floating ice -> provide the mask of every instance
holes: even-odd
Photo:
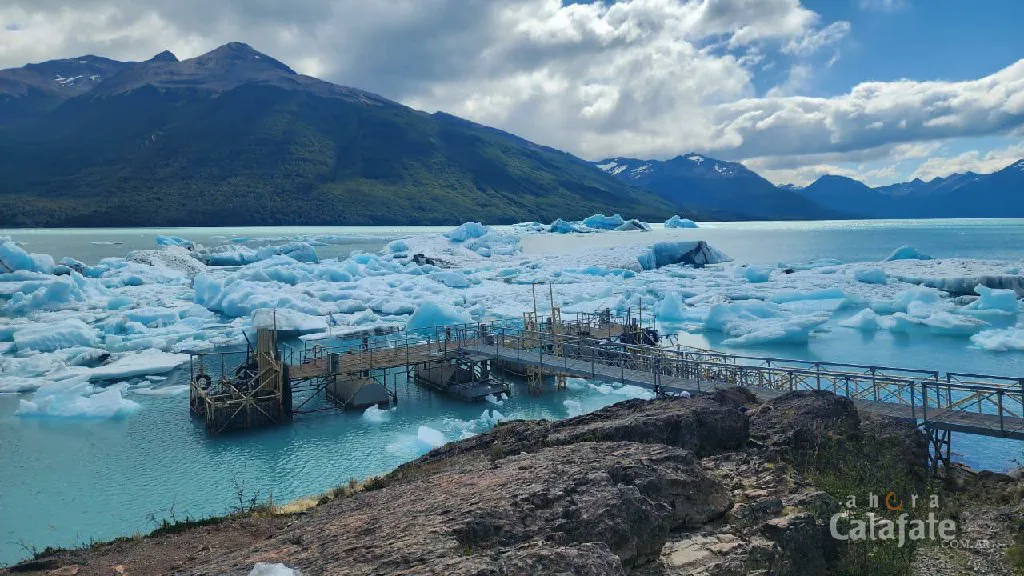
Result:
[[[482,236],[465,242],[465,247],[484,257],[501,256],[510,256],[518,253],[521,249],[518,235],[496,232],[489,232]]]
[[[669,292],[654,308],[656,316],[659,320],[668,322],[679,321],[687,319],[687,315],[685,311],[685,305],[677,292]]]
[[[859,282],[871,284],[887,284],[887,274],[882,270],[878,268],[862,268],[854,270],[854,279]]]
[[[280,331],[298,334],[306,334],[327,331],[327,322],[324,317],[311,315],[288,309],[258,309],[253,314],[252,324],[254,328],[275,328]]]
[[[614,229],[616,231],[650,231],[651,227],[647,224],[636,219],[630,219]]]
[[[90,381],[123,380],[139,376],[164,374],[169,372],[189,361],[189,356],[185,354],[174,354],[163,352],[159,350],[145,350],[140,352],[126,354],[109,364],[87,370],[87,377]]]
[[[931,256],[920,253],[917,249],[911,246],[902,246],[893,251],[893,252],[885,261],[910,260],[932,260]]]
[[[566,408],[567,416],[571,418],[578,416],[580,416],[583,412],[581,404],[578,401],[570,399],[563,401],[563,406]]]
[[[64,381],[44,384],[35,392],[30,400],[20,400],[16,415],[20,416],[68,418],[121,418],[138,410],[139,404],[122,397],[127,385],[116,386],[97,392],[95,388],[80,378]]]
[[[552,233],[564,234],[580,232],[583,231],[578,223],[568,222],[560,218],[557,219],[549,226],[548,231]]]
[[[85,300],[86,296],[81,287],[84,282],[83,278],[74,271],[70,275],[55,277],[41,283],[35,284],[26,283],[22,285],[22,290],[13,294],[9,302],[2,307],[3,312],[9,314],[23,314],[38,310],[54,310],[59,309],[73,302],[80,302]]]
[[[1024,351],[1024,329],[1017,327],[1003,329],[995,329],[982,331],[972,336],[970,340],[973,345],[982,349],[995,352],[1010,351]]]
[[[479,238],[488,233],[489,229],[481,223],[477,222],[467,222],[446,233],[444,236],[453,242],[463,242],[475,238]]]
[[[808,340],[811,330],[827,321],[830,315],[822,313],[798,315],[784,309],[778,304],[753,300],[712,305],[704,325],[704,330],[720,332],[730,336],[722,343],[737,346],[783,343],[802,343]]]
[[[769,282],[773,269],[773,267],[767,266],[757,266],[751,265],[742,268],[742,275],[748,282],[755,283]]]
[[[50,255],[31,254],[27,252],[7,236],[0,236],[0,274],[11,273],[17,271],[31,271],[49,274],[53,271],[55,264],[53,259]]]
[[[363,411],[362,419],[368,422],[375,423],[381,423],[388,420],[390,417],[390,410],[381,410],[379,407],[375,406],[370,406]]]
[[[61,349],[82,346],[90,347],[99,344],[98,332],[80,320],[74,318],[57,322],[41,324],[31,324],[18,328],[13,334],[15,349],[21,352],[28,351],[50,352]]]
[[[603,214],[595,214],[582,220],[582,224],[590,228],[602,230],[614,230],[623,225],[625,221],[620,214],[615,214],[611,216],[606,216]]]
[[[409,249],[408,243],[404,240],[396,240],[387,244],[387,250],[392,253],[407,253]]]
[[[249,576],[302,576],[300,571],[286,566],[280,563],[271,563],[259,562],[254,565],[253,569],[249,572]]]
[[[1001,290],[989,288],[982,285],[977,285],[974,290],[979,296],[978,300],[968,305],[967,308],[974,311],[992,311],[1001,312],[1012,315],[1016,315],[1019,310],[1016,292],[1012,290]]]
[[[155,240],[157,245],[162,246],[169,246],[190,247],[195,245],[192,241],[180,237],[169,235],[158,235]]]
[[[880,316],[869,308],[861,311],[851,317],[839,322],[840,326],[857,329],[863,331],[873,331],[888,328],[893,325],[893,321],[890,317],[884,316]]]
[[[264,246],[256,250],[245,246],[224,246],[201,254],[201,258],[210,266],[240,266],[271,259],[277,256],[287,256],[296,261],[308,263],[319,263],[319,257],[314,247],[306,242],[293,242],[281,245]]]
[[[468,323],[472,321],[472,317],[466,313],[458,310],[447,304],[427,301],[420,305],[406,323],[406,329],[411,330],[427,329],[433,327]]]
[[[189,385],[171,385],[171,386],[137,388],[129,390],[134,394],[150,396],[176,396],[185,394],[189,392]]]
[[[418,427],[417,436],[417,446],[420,452],[424,453],[443,445],[446,441],[443,433],[433,428],[423,425]]]
[[[693,221],[689,219],[681,218],[677,215],[674,215],[664,223],[664,227],[668,229],[679,228],[698,228],[699,226]]]
[[[501,395],[500,393],[497,397],[493,394],[489,394],[484,397],[485,401],[491,404],[499,406],[503,405],[503,401],[500,397]]]
[[[643,270],[652,270],[674,264],[690,265],[699,268],[709,264],[714,264],[731,261],[729,257],[702,241],[688,241],[684,242],[660,242],[653,245],[649,251],[637,257]]]
[[[429,274],[430,278],[447,286],[450,288],[468,288],[471,284],[470,280],[462,273],[450,271],[441,271]]]

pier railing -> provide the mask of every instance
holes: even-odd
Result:
[[[638,327],[627,316],[604,313],[580,314],[558,321],[548,317],[528,323],[517,318],[411,330],[341,334],[320,342],[304,342],[301,347],[280,345],[282,363],[291,367],[293,381],[305,365],[310,375],[322,374],[329,355],[337,355],[341,369],[373,376],[375,371],[420,365],[466,354],[484,354],[491,358],[540,370],[548,376],[559,375],[618,381],[645,386],[658,392],[703,391],[728,386],[743,386],[767,394],[798,390],[827,390],[847,397],[876,412],[912,419],[927,427],[963,432],[1024,439],[1024,378],[938,371],[733,354],[685,346],[668,347],[628,343],[619,336]],[[212,354],[192,358],[208,369],[217,366],[223,373],[224,357]]]

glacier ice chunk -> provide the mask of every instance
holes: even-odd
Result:
[[[489,229],[480,222],[467,222],[444,234],[444,236],[453,242],[464,242],[471,239],[481,237],[488,233]]]
[[[731,261],[729,257],[709,245],[704,240],[699,241],[669,242],[659,242],[654,244],[650,250],[638,256],[638,260],[643,270],[652,270],[674,264],[690,265],[699,268],[709,264],[714,264]]]
[[[442,303],[427,301],[420,305],[408,320],[406,326],[407,330],[413,330],[428,329],[433,327],[467,323],[472,322],[472,318],[468,313],[456,309],[450,305]]]
[[[604,230],[616,230],[626,222],[620,214],[615,214],[611,216],[606,216],[602,213],[585,218],[582,222],[583,225],[593,229]]]
[[[741,346],[782,343],[800,343],[808,341],[811,330],[828,321],[829,315],[825,313],[817,313],[806,315],[798,315],[784,309],[778,304],[756,300],[748,300],[735,302],[715,304],[711,307],[704,325],[705,331],[718,331],[730,337],[722,342],[726,345]]]
[[[301,334],[306,334],[326,331],[328,327],[326,319],[321,316],[316,316],[288,309],[270,309],[264,308],[256,310],[253,314],[252,322],[253,328],[275,328],[280,331]]]
[[[49,274],[53,272],[55,263],[52,256],[43,254],[30,254],[14,242],[10,237],[0,236],[0,274],[22,271],[31,271]]]
[[[878,268],[862,268],[854,270],[853,276],[856,281],[869,284],[887,284],[887,274],[882,270]]]
[[[681,218],[678,215],[674,215],[664,223],[664,227],[668,229],[679,228],[700,228],[694,221],[685,218]]]
[[[973,335],[970,340],[973,345],[982,349],[995,352],[1012,351],[1024,351],[1024,329],[1017,327],[1011,327],[1013,328],[985,330]]]
[[[420,452],[424,453],[441,446],[445,444],[446,441],[443,433],[435,429],[425,425],[421,425],[418,429],[417,434],[417,446]]]
[[[138,411],[139,405],[131,400],[124,398],[123,393],[126,389],[126,385],[114,386],[98,392],[94,387],[77,379],[46,383],[33,393],[31,399],[19,401],[19,407],[15,414],[22,417],[87,418],[121,418]]]
[[[894,250],[886,260],[886,261],[909,260],[930,260],[933,258],[920,252],[915,248],[911,246],[904,245]]]
[[[186,248],[194,246],[194,242],[177,236],[169,235],[157,235],[155,241],[158,246],[173,246],[186,247]]]
[[[767,282],[770,280],[773,269],[771,266],[765,266],[749,265],[742,268],[742,275],[749,283],[762,283]]]
[[[96,346],[99,342],[98,331],[78,319],[73,318],[51,323],[29,324],[16,330],[13,334],[13,341],[16,349],[20,352],[30,351],[47,352],[80,346],[91,347]]]

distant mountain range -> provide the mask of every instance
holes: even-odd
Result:
[[[625,182],[642,187],[655,193],[676,205],[707,213],[733,215],[748,219],[820,219],[849,217],[843,211],[824,206],[797,192],[778,187],[741,164],[719,160],[693,153],[679,156],[666,161],[642,160],[631,158],[610,158],[594,163],[597,167]]]
[[[776,186],[742,165],[692,153],[664,161],[613,158],[591,163],[561,151],[443,113],[420,112],[371,93],[298,74],[284,64],[241,43],[231,43],[183,62],[165,51],[144,62],[121,62],[91,55],[0,70],[0,227],[429,224],[454,224],[469,220],[502,223],[533,220],[578,219],[600,211],[659,222],[675,213],[694,219],[794,219],[983,216],[1024,216],[1024,161],[991,175],[966,174],[875,188],[844,177],[826,176],[806,187]]]
[[[943,218],[966,217],[1024,217],[1024,160],[1020,160],[992,174],[979,174],[971,172],[925,181],[920,180],[873,188],[851,178],[831,175],[822,176],[807,187],[790,189],[828,208],[865,218]]]
[[[655,194],[627,184],[566,153],[443,113],[426,114],[370,93],[297,74],[287,66],[241,43],[232,43],[183,62],[167,51],[145,62],[119,62],[90,55],[0,71],[0,226],[118,226],[360,224],[453,224],[475,219],[493,223],[585,217],[596,212],[618,212],[649,220],[665,219],[681,208]],[[681,210],[694,219],[707,215]]]

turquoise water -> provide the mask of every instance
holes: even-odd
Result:
[[[447,441],[484,431],[496,417],[492,409],[509,418],[563,418],[626,398],[625,392],[575,381],[572,389],[532,398],[519,390],[501,406],[454,402],[401,382],[399,406],[381,422],[370,421],[360,413],[325,413],[300,417],[290,426],[212,438],[188,416],[187,395],[151,396],[128,392],[127,397],[142,405],[139,412],[123,419],[103,420],[16,418],[19,395],[0,395],[0,564],[26,557],[28,546],[69,545],[150,531],[158,519],[196,517],[224,513],[237,503],[236,493],[282,502],[319,492],[352,479],[383,473],[428,449],[417,437],[421,425],[442,432]],[[704,240],[735,258],[750,263],[803,262],[826,257],[848,262],[881,260],[897,246],[908,244],[936,257],[980,258],[1013,261],[1024,259],[1024,220],[964,220],[960,221],[903,221],[715,224],[685,233]],[[806,345],[747,347],[737,353],[963,372],[1024,375],[1024,353],[995,353],[976,349],[955,338],[908,338],[883,331],[867,335],[835,326],[836,318]],[[388,239],[437,229],[403,228],[230,229],[114,230],[0,230],[25,244],[30,251],[77,258],[90,263],[138,248],[152,248],[156,234],[175,234],[209,245],[247,237],[250,245],[303,235],[334,234],[318,251],[325,257],[346,255],[350,250],[379,250]],[[961,459],[975,467],[1006,469],[1023,453],[1023,443],[957,436],[953,444]],[[724,349],[721,338],[700,334],[682,334],[682,343]],[[185,375],[178,372],[159,385],[184,385]]]

